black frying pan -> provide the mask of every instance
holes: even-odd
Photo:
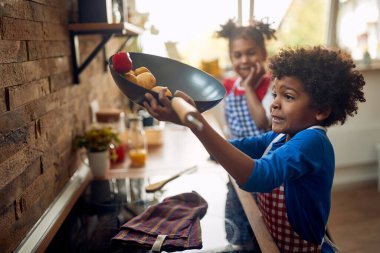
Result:
[[[157,85],[168,87],[173,94],[177,90],[181,90],[190,96],[194,101],[198,111],[203,112],[215,106],[224,98],[226,91],[224,87],[212,76],[202,71],[178,61],[163,57],[141,53],[136,53],[130,52],[130,57],[131,57],[134,69],[144,66],[150,70],[157,80]],[[158,98],[158,93],[151,91],[131,82],[124,78],[124,76],[113,69],[112,55],[109,60],[109,66],[111,74],[114,80],[123,93],[132,101],[140,105],[141,105],[144,100],[144,94],[149,92]]]

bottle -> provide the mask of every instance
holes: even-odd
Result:
[[[110,148],[110,157],[111,163],[120,163],[124,162],[126,152],[127,144],[124,140],[123,136],[124,136],[126,131],[125,124],[125,115],[123,111],[115,108],[108,108],[100,110],[96,113],[96,119],[98,127],[109,127],[113,129],[118,135],[120,143],[113,143]]]
[[[147,142],[145,132],[143,127],[143,123],[141,117],[136,116],[129,118],[128,142],[128,146],[129,150],[128,152],[131,162],[131,167],[143,167],[145,164],[147,157]]]

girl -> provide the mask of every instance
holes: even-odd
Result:
[[[238,77],[224,79],[224,83],[227,93],[225,101],[225,115],[231,138],[239,138],[249,136],[256,136],[268,130],[270,126],[270,121],[269,106],[271,102],[270,89],[270,76],[266,74],[264,65],[267,59],[267,53],[265,45],[265,41],[274,38],[275,30],[270,28],[270,25],[259,21],[251,21],[250,26],[238,26],[230,19],[226,24],[221,26],[221,30],[217,32],[217,37],[227,38],[229,42],[229,55],[234,70]]]
[[[215,132],[200,114],[196,116],[204,125],[203,130],[191,129],[210,153],[238,183],[243,190],[254,192],[258,192],[259,207],[262,213],[264,221],[281,252],[333,252],[334,247],[325,236],[331,201],[331,191],[334,173],[334,154],[333,147],[326,134],[326,128],[338,123],[344,124],[348,116],[356,114],[358,109],[357,102],[366,102],[362,90],[365,83],[362,75],[357,71],[351,58],[343,52],[330,50],[318,46],[309,48],[284,49],[272,59],[269,66],[274,79],[273,94],[274,99],[270,108],[272,119],[272,130],[260,136],[243,138],[229,142]],[[146,94],[145,106],[151,115],[161,120],[166,120],[181,124],[178,117],[171,107],[170,100],[161,93],[160,98],[161,106],[151,94]],[[183,93],[178,92],[176,96],[180,96],[194,105],[193,101]]]

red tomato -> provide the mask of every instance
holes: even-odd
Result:
[[[126,151],[127,145],[125,144],[119,144],[118,146],[111,148],[109,152],[110,152],[110,159],[112,163],[119,163],[124,162],[126,155]]]
[[[130,57],[129,53],[123,52],[118,52],[112,57],[112,61],[114,69],[118,72],[121,73],[125,73],[131,70],[133,66],[132,65],[132,61]]]

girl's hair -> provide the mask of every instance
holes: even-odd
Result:
[[[353,116],[357,113],[358,107],[357,103],[366,101],[362,92],[365,82],[361,73],[355,69],[355,65],[350,55],[340,50],[331,50],[318,46],[309,47],[287,48],[281,50],[278,54],[270,59],[269,67],[271,71],[273,79],[280,79],[286,76],[298,78],[304,86],[305,90],[311,98],[313,107],[322,109],[327,107],[331,108],[331,114],[324,122],[324,126],[330,126],[337,123],[344,124],[348,116]]]
[[[260,48],[265,50],[265,40],[276,39],[275,35],[275,30],[270,27],[270,24],[259,21],[254,20],[250,22],[250,25],[246,26],[240,26],[235,23],[231,18],[225,25],[221,25],[221,30],[216,32],[217,37],[225,38],[228,39],[230,46],[232,41],[239,38],[250,39],[254,40]]]

